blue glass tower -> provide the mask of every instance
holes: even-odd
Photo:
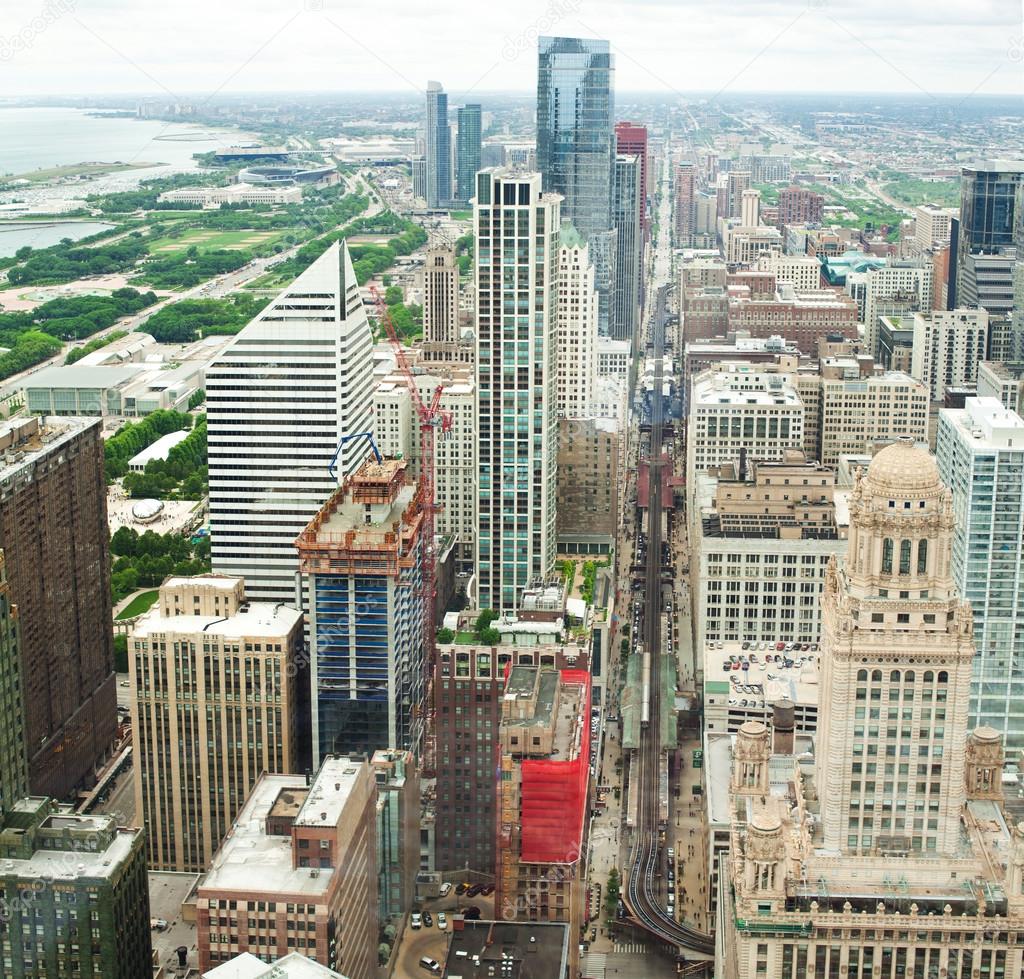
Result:
[[[557,192],[563,196],[562,214],[588,241],[595,267],[599,297],[599,331],[606,336],[613,330],[614,310],[610,292],[614,286],[614,241],[595,241],[597,235],[606,235],[612,228],[612,192],[615,161],[613,60],[607,40],[554,37],[539,38],[537,105],[537,160],[545,192]],[[609,255],[609,267],[597,267],[600,255]]]
[[[448,98],[439,82],[429,81],[426,95],[426,197],[428,208],[445,208],[450,204],[452,195],[451,133],[448,118]]]
[[[468,104],[457,110],[458,126],[456,148],[456,198],[460,204],[466,205],[474,194],[476,173],[481,169],[482,123],[482,113],[480,104]]]

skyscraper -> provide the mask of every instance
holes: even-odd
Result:
[[[516,610],[522,590],[529,582],[548,575],[554,566],[557,445],[556,382],[557,343],[554,311],[561,196],[541,190],[541,175],[489,169],[478,174],[474,221],[477,246],[476,277],[477,314],[476,361],[479,413],[477,574],[479,608]]]
[[[458,129],[457,133],[456,198],[460,204],[467,205],[474,192],[476,174],[481,168],[481,145],[482,129],[481,108],[480,104],[468,104],[459,108],[457,112]]]
[[[379,464],[369,460],[339,488],[296,540],[305,587],[310,631],[313,746],[314,764],[333,753],[372,753],[387,748],[418,751],[421,738],[425,683],[423,570],[427,556],[423,532],[422,496],[418,485],[409,478],[407,460],[386,460]]]
[[[298,735],[300,684],[308,683],[307,671],[299,669],[303,646],[302,615],[297,609],[278,604],[247,602],[243,579],[201,574],[193,578],[169,577],[161,586],[157,603],[136,622],[129,640],[135,776],[136,813],[145,821],[150,869],[186,872],[205,872],[258,777],[265,771],[299,772]]]
[[[563,223],[560,234],[558,254],[556,319],[557,363],[556,405],[559,417],[580,418],[589,415],[597,372],[598,304],[594,283],[594,271],[589,259],[588,245],[570,225]]]
[[[692,237],[694,229],[694,215],[695,169],[692,161],[682,161],[677,164],[675,172],[675,244],[679,247],[687,247],[692,244]]]
[[[425,359],[434,360],[454,359],[454,347],[459,335],[459,271],[453,247],[438,245],[427,249],[424,261],[423,276],[424,299],[423,304],[423,331]],[[441,356],[447,351],[449,357]]]
[[[602,40],[543,36],[539,40],[537,107],[537,165],[543,177],[543,190],[563,195],[563,215],[590,244],[600,302],[600,327],[602,335],[609,335],[614,315],[613,303],[615,243],[607,239],[597,242],[597,236],[606,235],[612,227],[611,214],[615,151],[613,65],[609,42]]]
[[[639,155],[617,155],[615,165],[615,178],[613,188],[613,224],[616,234],[616,281],[614,298],[615,308],[610,335],[615,339],[627,340],[636,345],[639,322],[642,270],[643,214],[641,187],[641,164]]]
[[[648,191],[648,171],[650,162],[648,131],[646,126],[624,121],[615,124],[616,150],[617,154],[638,156],[640,163],[640,184],[641,216],[645,240],[649,235],[649,217],[647,209]]]
[[[111,750],[116,730],[116,694],[111,619],[109,538],[100,418],[44,418],[32,417],[0,423],[0,444],[8,461],[0,462],[0,546],[4,550],[10,602],[17,606],[21,648],[20,679],[29,770],[29,789],[35,794],[63,798],[82,785],[91,785],[96,767]]]
[[[955,519],[951,567],[958,589],[971,604],[978,656],[974,659],[970,709],[972,723],[989,726],[1002,734],[1009,749],[1024,748],[1024,680],[1014,666],[1024,654],[1024,505],[1020,488],[1024,469],[1024,419],[992,398],[967,398],[964,409],[941,409],[939,415],[936,449],[937,464],[944,482],[951,488]]]
[[[426,100],[426,150],[425,154],[426,198],[428,208],[446,208],[452,199],[451,147],[451,136],[448,118],[448,103],[447,96],[439,82],[431,81],[427,85]]]
[[[341,446],[342,437],[367,432],[372,426],[372,338],[347,246],[335,242],[237,336],[207,370],[211,536],[213,571],[245,578],[247,594],[254,600],[296,603],[298,559],[293,542],[346,475],[353,473],[370,451],[365,439],[352,439]]]
[[[10,586],[7,580],[5,553],[0,549],[0,715],[4,719],[0,728],[0,814],[8,812],[15,801],[28,793],[28,773],[25,746],[23,707],[21,692],[21,671],[18,608],[12,603]]]

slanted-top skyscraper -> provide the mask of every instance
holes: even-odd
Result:
[[[211,535],[214,571],[245,578],[247,595],[254,600],[296,603],[298,559],[293,542],[347,474],[351,475],[369,453],[367,440],[353,439],[341,446],[341,437],[369,431],[372,424],[372,338],[347,246],[335,243],[236,336],[207,371]]]
[[[477,324],[476,353],[479,416],[477,574],[479,607],[507,611],[517,608],[524,585],[552,572],[556,547],[555,510],[557,485],[556,340],[555,303],[561,196],[541,191],[541,175],[488,169],[478,174],[475,211]]]
[[[612,188],[615,160],[613,60],[607,40],[556,37],[539,38],[537,106],[537,164],[543,176],[543,191],[559,193],[564,198],[563,215],[590,244],[591,258],[595,265],[596,283],[601,300],[600,325],[602,334],[608,335],[615,314],[610,302],[614,283],[615,244],[608,239],[612,223]]]
[[[426,199],[428,208],[443,208],[448,206],[452,197],[452,177],[451,136],[448,118],[448,98],[439,82],[429,81],[426,94],[426,154]]]

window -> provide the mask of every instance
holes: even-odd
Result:
[[[922,575],[926,573],[927,563],[927,540],[922,540],[918,543],[917,562],[917,574]]]
[[[882,573],[892,573],[893,555],[893,540],[889,538],[883,540]]]
[[[906,575],[910,574],[911,562],[911,541],[907,539],[902,539],[900,547],[900,557],[899,574]]]

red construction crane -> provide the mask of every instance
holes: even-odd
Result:
[[[371,283],[369,291],[376,306],[379,322],[383,325],[394,349],[398,366],[405,380],[420,423],[420,467],[419,480],[424,518],[423,523],[424,550],[423,575],[425,670],[424,690],[427,710],[431,712],[431,682],[436,648],[435,635],[436,567],[437,557],[434,533],[435,514],[440,508],[435,497],[435,442],[438,431],[444,436],[451,431],[453,419],[452,412],[439,408],[444,387],[438,384],[428,405],[422,398],[400,336],[392,321],[387,305],[380,291]],[[432,767],[433,761],[427,744],[428,766]]]

